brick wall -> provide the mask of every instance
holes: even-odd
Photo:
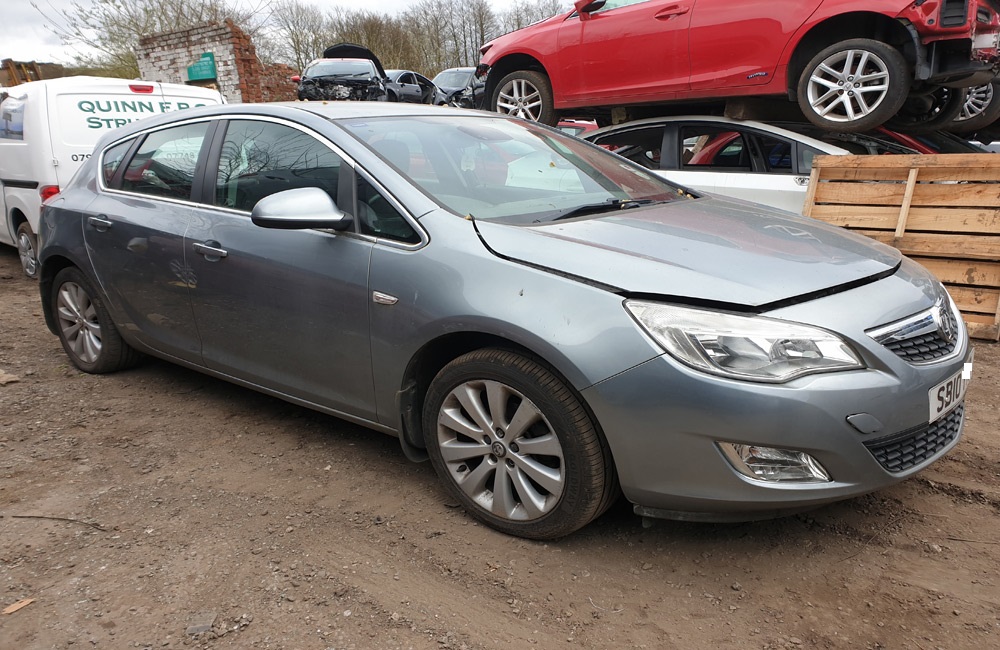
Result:
[[[207,23],[184,30],[154,34],[140,39],[136,54],[141,75],[146,80],[187,84],[187,68],[199,60],[203,53],[210,52],[214,54],[217,73],[216,86],[229,103],[294,100],[295,96],[295,85],[289,77],[297,72],[287,66],[261,64],[250,37],[227,19],[224,23]]]

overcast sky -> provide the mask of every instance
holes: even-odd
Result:
[[[75,58],[73,50],[63,45],[58,37],[45,27],[47,20],[32,4],[32,0],[2,0],[5,6],[0,14],[0,60],[9,58],[19,61],[51,62],[69,64]],[[373,8],[381,12],[395,14],[413,3],[409,0],[305,0],[323,8],[336,6]],[[71,6],[74,0],[34,0],[46,15],[54,16]],[[489,0],[496,7],[502,7],[511,0]],[[75,0],[85,6],[93,0]]]

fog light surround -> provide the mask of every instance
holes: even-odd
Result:
[[[829,474],[817,460],[807,453],[793,450],[719,441],[717,444],[725,457],[737,471],[750,479],[765,483],[818,483],[831,481]]]

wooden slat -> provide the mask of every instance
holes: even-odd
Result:
[[[1000,288],[1000,262],[979,262],[971,260],[960,260],[938,259],[930,257],[914,257],[913,260],[923,265],[939,280],[947,284],[966,284],[975,286]]]
[[[970,322],[966,318],[966,323],[970,336],[974,338],[995,341],[1000,340],[1000,326],[993,324]]]
[[[962,235],[934,234],[907,234],[900,238],[895,238],[891,232],[865,230],[859,229],[856,232],[896,247],[906,255],[911,256],[945,257],[995,261],[1000,260],[1000,246],[994,238],[979,238]]]
[[[910,167],[888,166],[884,168],[850,168],[830,167],[821,169],[821,178],[831,181],[906,181]],[[994,161],[993,166],[955,169],[950,168],[940,169],[921,167],[921,180],[938,182],[951,181],[1000,182],[1000,164]],[[885,161],[891,161],[894,157],[888,157]]]
[[[813,207],[815,194],[818,184],[819,169],[813,168],[811,172],[802,214],[805,216],[811,216],[810,211]]]
[[[910,207],[907,223],[907,231],[970,233],[1000,235],[1000,209]],[[884,229],[894,229],[898,208],[891,206],[859,206],[824,204],[812,206],[810,216],[828,223],[849,228]]]
[[[897,238],[903,236],[905,231],[911,203],[915,192],[917,180],[919,173],[919,168],[912,168],[909,171],[906,183],[906,189],[904,193],[894,233]]]
[[[859,182],[818,182],[814,196],[814,200],[816,204],[829,203],[851,205],[892,205],[897,207],[901,204],[906,188],[905,184],[901,183],[896,184]]]
[[[1000,207],[1000,184],[950,184],[918,183],[914,189],[912,205],[917,206],[977,207]]]
[[[996,289],[976,288],[957,286],[947,286],[948,291],[962,312],[974,312],[996,316],[1000,303],[1000,290]]]
[[[839,156],[828,155],[815,157],[813,161],[813,167],[823,168],[828,167],[869,169],[875,169],[891,167],[905,168],[918,167],[922,169],[956,169],[986,167],[998,164],[996,154],[985,154],[893,155],[883,156],[861,155]]]

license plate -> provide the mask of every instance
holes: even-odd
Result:
[[[929,404],[929,422],[933,423],[951,411],[964,399],[971,374],[973,356],[971,352],[963,368],[947,379],[928,390]]]

